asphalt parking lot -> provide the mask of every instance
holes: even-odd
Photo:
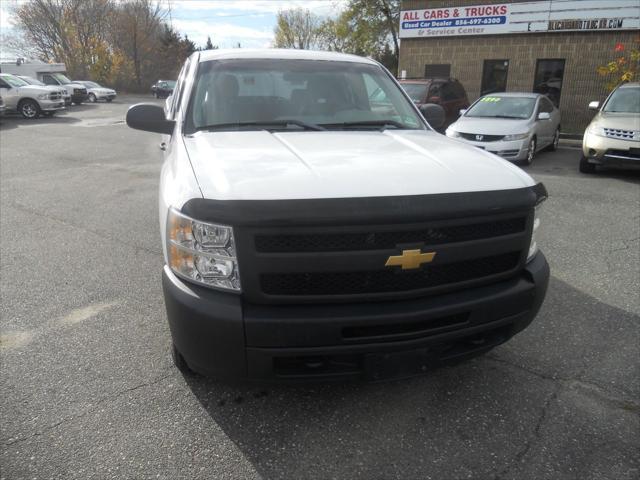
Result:
[[[172,365],[160,281],[162,261],[157,210],[157,188],[161,163],[158,136],[128,129],[123,121],[127,105],[140,99],[119,97],[114,103],[73,107],[58,117],[33,121],[5,117],[0,124],[1,353],[1,430],[0,477],[8,479],[35,478],[238,478],[559,479],[638,479],[640,472],[640,174],[613,171],[592,176],[577,173],[578,149],[565,148],[540,154],[528,171],[547,186],[550,196],[543,209],[540,242],[552,268],[552,279],[542,312],[527,330],[486,356],[418,378],[387,383],[267,387],[225,384],[201,378],[184,378]]]

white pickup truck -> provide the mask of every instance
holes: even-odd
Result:
[[[544,299],[550,270],[536,243],[537,211],[546,196],[545,188],[515,166],[497,156],[438,134],[425,119],[438,128],[444,120],[443,108],[429,104],[417,108],[388,71],[374,60],[330,52],[234,49],[197,52],[189,57],[165,106],[141,104],[130,107],[125,119],[130,127],[162,134],[163,166],[160,179],[159,212],[165,263],[162,280],[176,366],[186,372],[194,371],[220,377],[275,381],[279,380],[384,379],[420,374],[436,366],[463,360],[490,350],[530,325]]]
[[[41,115],[48,116],[52,116],[56,112],[65,108],[64,99],[62,93],[59,89],[53,89],[29,84],[23,80],[13,75],[4,73],[0,73],[0,96],[3,98],[7,111],[16,111],[21,114],[24,118],[33,119]]]

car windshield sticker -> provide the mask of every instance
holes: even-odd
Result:
[[[498,102],[502,99],[499,97],[485,97],[480,100],[483,102]]]

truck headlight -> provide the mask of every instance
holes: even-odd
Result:
[[[37,97],[38,99],[43,100],[49,99],[49,93],[44,93],[46,94],[39,94]]]
[[[532,231],[532,235],[529,249],[527,257],[527,263],[531,261],[534,258],[538,251],[538,247],[536,239],[536,232],[540,224],[539,211],[541,204],[540,204],[535,207],[534,220]]]
[[[171,208],[168,215],[167,224],[167,252],[169,265],[173,272],[191,281],[212,287],[240,292],[240,279],[233,231],[233,227],[202,222],[186,216],[175,209]]]
[[[447,128],[445,133],[447,137],[454,138],[459,138],[461,135],[450,127],[448,128]]]
[[[506,141],[510,141],[526,139],[529,135],[528,131],[527,133],[517,134],[513,134],[504,136],[503,140]]]

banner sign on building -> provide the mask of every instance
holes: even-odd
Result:
[[[503,34],[537,32],[609,30],[640,29],[640,10],[638,0],[617,0],[613,1],[591,0],[548,0],[520,3],[509,3],[489,5],[450,7],[419,10],[405,10],[400,12],[400,38],[407,38]]]

